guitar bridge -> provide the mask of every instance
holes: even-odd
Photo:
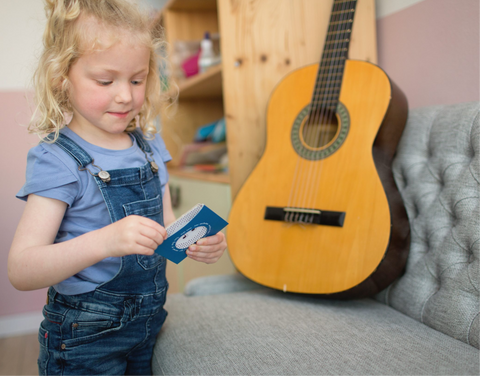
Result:
[[[281,207],[273,207],[267,206],[266,209],[264,219],[269,220],[282,221],[291,223],[324,225],[328,226],[343,227],[346,213],[345,212],[325,211],[316,209]]]

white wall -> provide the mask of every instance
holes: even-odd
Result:
[[[42,36],[45,23],[45,19],[43,7],[43,2],[39,0],[0,0],[0,48],[0,90],[4,91],[23,90],[29,85],[34,69],[36,58],[41,51]]]
[[[402,10],[418,3],[425,0],[376,0],[376,18],[382,18],[384,17]],[[460,1],[458,0],[452,0],[455,1]]]
[[[42,37],[45,25],[44,1],[40,0],[0,0],[0,50],[0,91],[8,91],[23,90],[30,87],[30,83],[35,67],[36,62],[42,48]],[[140,0],[146,5],[158,10],[163,7],[167,0]]]

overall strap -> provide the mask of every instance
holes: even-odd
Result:
[[[147,153],[152,153],[152,151],[148,143],[145,139],[142,132],[139,128],[136,128],[135,130],[130,133],[134,136],[135,140],[136,138],[137,143],[142,150]]]
[[[74,159],[79,166],[79,167],[84,168],[89,164],[93,162],[93,160],[91,156],[75,142],[71,139],[63,134],[59,133],[57,140],[56,138],[55,144],[57,145]],[[53,132],[47,136],[47,139],[53,139]]]

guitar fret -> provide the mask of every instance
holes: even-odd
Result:
[[[349,23],[353,23],[353,20],[351,19],[344,21],[336,21],[330,22],[330,25],[335,25]]]
[[[337,88],[337,89],[334,93],[332,89],[332,93],[328,94],[327,94],[323,92],[318,92],[316,89],[313,94],[313,98],[321,98],[318,100],[322,100],[322,98],[326,98],[331,97],[335,98],[336,97],[339,95],[340,88]]]
[[[333,81],[326,82],[322,81],[318,81],[318,84],[321,85],[325,84],[329,85],[333,83],[340,83],[343,81],[341,80],[331,80]]]
[[[338,70],[330,72],[320,72],[320,70],[317,74],[317,81],[320,81],[319,77],[326,77],[335,76],[339,76],[339,77],[343,75],[343,68],[342,70]]]
[[[333,97],[331,96],[335,97],[339,95],[340,88],[334,88],[336,89],[331,91],[333,92],[329,93],[325,93],[321,92],[320,93],[316,91],[314,93],[315,98],[320,98]]]
[[[345,48],[349,48],[350,41],[348,37],[351,35],[340,35],[342,36],[337,35],[331,36],[326,40],[325,44],[324,49],[330,49],[335,48],[340,49]],[[341,38],[345,37],[345,39],[340,40],[339,37],[341,37]]]
[[[333,48],[335,49],[330,49],[324,50],[324,54],[326,53],[335,52],[339,52],[344,51],[342,52],[348,51],[348,48]]]
[[[317,76],[328,76],[339,73],[342,74],[345,67],[344,65],[335,65],[337,66],[324,67],[319,69],[318,72]]]
[[[351,13],[355,12],[355,10],[353,9],[348,9],[350,10],[336,11],[331,13],[331,15],[341,14],[350,12]]]
[[[335,40],[327,41],[326,40],[325,44],[342,43],[346,43],[350,41],[349,39],[345,39],[339,40],[333,39]]]
[[[331,69],[340,69],[344,67],[344,65],[342,64],[340,65],[334,65],[320,66],[319,70],[322,69],[320,70]]]
[[[319,94],[324,95],[334,95],[336,90],[337,91],[338,91],[342,88],[338,87],[332,87],[327,90],[332,92],[331,94],[321,93]],[[316,90],[314,91],[316,95],[318,94],[319,90]]]
[[[318,104],[311,103],[310,113],[320,110],[325,109],[333,111],[336,111],[338,100],[337,103],[336,103],[329,105],[322,105],[318,106]]]
[[[325,75],[327,76],[340,73],[341,74],[343,74],[344,70],[344,66],[342,65],[337,68],[329,69],[322,69],[318,71],[317,76],[321,76]]]
[[[357,0],[344,0],[342,1],[334,1],[333,7],[332,10],[332,14],[336,12],[344,12],[355,8]],[[352,3],[345,6],[344,4],[346,3]],[[346,9],[341,9],[343,8],[348,8]]]
[[[334,0],[334,5],[343,3],[348,2],[355,2],[358,0]]]
[[[311,103],[312,107],[311,113],[315,109],[329,107],[329,106],[336,107],[337,102],[338,104],[338,98],[337,100],[331,101],[319,101],[321,102],[313,101]]]
[[[314,99],[312,102],[312,103],[317,104],[321,104],[334,103],[338,102],[338,99],[330,100],[326,100],[318,101]]]
[[[341,81],[331,85],[327,85],[322,87],[318,87],[314,89],[314,93],[318,96],[319,95],[323,95],[338,94],[340,91],[342,86]]]
[[[348,30],[341,30],[332,32],[328,32],[327,35],[331,35],[341,33],[346,33],[344,32],[350,33],[351,31],[351,29],[346,29]]]
[[[311,112],[316,111],[318,111],[318,109],[328,109],[334,111],[336,111],[337,106],[336,102],[335,104],[322,106],[318,106],[314,107],[312,103],[312,108],[310,110]]]
[[[333,85],[335,86],[328,87],[316,88],[314,91],[315,95],[324,95],[328,93],[334,94],[341,90],[341,85]]]
[[[317,77],[325,76],[329,76],[335,74],[343,74],[344,69],[343,69],[344,67],[340,68],[342,69],[328,70],[324,70],[320,71],[320,69],[318,73],[317,72]]]
[[[336,90],[340,90],[341,85],[337,85],[327,88],[326,87],[322,88],[317,88],[313,91],[316,93],[322,92],[323,93],[330,92],[334,92]],[[340,81],[336,80],[339,82],[341,82],[341,79]]]
[[[322,96],[326,97],[339,94],[340,88],[335,86],[326,90],[314,90],[315,97],[316,96]]]
[[[325,77],[334,76],[343,75],[343,72],[339,72],[335,73],[330,73],[318,74],[317,77]]]
[[[340,86],[338,87],[324,88],[319,90],[315,90],[314,93],[316,98],[325,98],[333,96],[334,97],[339,95],[341,88]]]
[[[315,104],[321,103],[325,103],[330,101],[328,100],[325,100],[325,98],[328,98],[328,96],[320,97],[314,96],[313,102],[317,103]],[[334,98],[329,100],[333,100],[338,100],[338,94],[334,95],[329,97],[331,97],[332,97]]]
[[[334,57],[330,58],[322,59],[322,61],[337,60],[345,60],[346,58],[345,56],[341,56],[339,57]]]
[[[332,90],[332,92],[328,94],[326,93],[314,91],[313,96],[316,100],[320,101],[328,99],[338,99],[338,97],[340,93],[340,88],[336,88],[336,90]]]

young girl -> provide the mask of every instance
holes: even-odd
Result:
[[[174,221],[165,164],[171,158],[153,123],[160,110],[161,97],[155,50],[159,42],[150,27],[150,19],[127,0],[46,0],[46,10],[48,21],[44,36],[44,49],[35,77],[37,111],[30,129],[46,138],[29,152],[26,182],[17,196],[27,202],[10,250],[8,265],[10,282],[19,290],[32,290],[50,286],[47,303],[43,310],[44,318],[39,330],[40,354],[38,362],[40,374],[151,374],[151,360],[154,341],[167,315],[163,307],[166,298],[165,259],[153,252],[166,238],[165,226]],[[189,248],[188,255],[195,260],[208,263],[216,262],[226,249],[224,234],[218,233]]]

